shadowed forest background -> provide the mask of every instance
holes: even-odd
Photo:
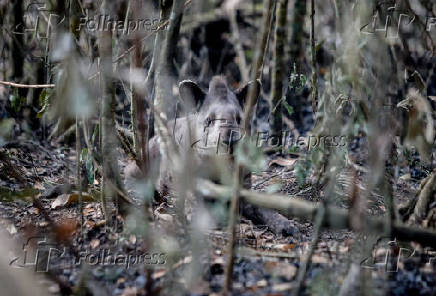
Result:
[[[421,0],[125,0],[0,1],[0,239],[0,295],[414,295],[436,295],[436,172],[435,168],[436,46],[436,2]]]

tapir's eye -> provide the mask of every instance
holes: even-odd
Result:
[[[212,113],[206,118],[205,123],[206,126],[210,126],[213,122],[215,119],[215,115],[216,114]]]
[[[206,126],[210,126],[211,122],[212,124],[212,119],[210,116],[206,118],[205,123]]]
[[[241,122],[241,118],[238,114],[236,117],[236,123],[239,125]]]

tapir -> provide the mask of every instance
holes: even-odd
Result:
[[[165,142],[159,134],[150,139],[148,148],[150,163],[146,177],[162,192],[176,182],[175,178],[190,178],[199,177],[209,179],[216,182],[231,182],[231,177],[234,170],[233,161],[233,149],[245,134],[241,129],[241,122],[243,115],[243,110],[251,83],[258,83],[257,91],[261,89],[259,81],[249,83],[234,92],[230,89],[224,77],[215,75],[210,81],[208,91],[204,91],[194,82],[190,80],[184,80],[179,85],[179,92],[181,112],[177,112],[178,116],[168,122],[167,130],[178,153],[189,157],[189,165],[176,171],[175,164],[171,162],[171,157],[165,148]],[[285,235],[295,234],[295,229],[289,220],[277,212],[242,203],[241,207],[242,213],[246,218],[251,219],[254,223],[268,226],[274,233]],[[125,169],[126,188],[129,189],[132,180],[137,180],[145,177],[133,161]]]

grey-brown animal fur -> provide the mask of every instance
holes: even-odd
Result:
[[[232,155],[233,147],[242,137],[243,133],[240,129],[244,103],[248,92],[249,84],[234,92],[230,90],[224,78],[220,76],[214,76],[210,82],[208,93],[204,92],[197,84],[188,80],[182,81],[179,85],[179,90],[183,115],[169,122],[168,130],[171,134],[179,152],[189,158],[191,171],[186,171],[190,178],[199,177],[206,178],[220,182],[231,182],[233,159]],[[148,176],[160,191],[176,182],[177,174],[174,173],[174,165],[170,161],[163,148],[162,142],[159,136],[155,136],[149,141],[150,165]],[[246,204],[242,204],[242,212],[248,218],[259,224],[268,225],[274,232],[282,234],[294,234],[294,229],[289,220],[274,211],[259,208]],[[132,163],[126,167],[125,173],[127,190],[131,189],[135,181],[143,176],[136,165]]]

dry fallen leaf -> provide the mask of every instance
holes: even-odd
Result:
[[[403,181],[407,181],[411,179],[411,175],[412,174],[408,173],[406,174],[405,174],[399,177],[399,179]]]
[[[293,288],[293,284],[291,283],[280,283],[282,284],[277,284],[272,287],[272,290],[275,292],[283,292],[289,290],[291,290]]]
[[[38,215],[39,213],[39,209],[34,207],[31,208],[27,211],[31,214],[35,214]]]
[[[192,256],[188,256],[183,259],[179,261],[172,266],[172,269],[175,269],[185,264],[188,264],[192,262]]]
[[[274,277],[283,277],[287,279],[289,281],[291,280],[296,276],[297,272],[297,267],[294,265],[290,263],[284,262],[269,262],[264,265],[265,269],[266,272]]]
[[[17,233],[17,230],[14,224],[9,224],[6,228],[8,232],[12,235]]]
[[[159,220],[167,222],[174,222],[174,217],[172,215],[168,214],[157,214],[156,216],[157,220]]]
[[[125,288],[122,294],[122,296],[135,296],[139,294],[136,292],[138,292],[136,287],[129,287]]]
[[[106,220],[102,220],[98,221],[95,225],[96,227],[100,227],[105,225],[106,224]]]
[[[73,218],[65,218],[55,226],[55,234],[57,239],[62,242],[65,241],[69,241],[78,228],[79,224],[77,220]]]
[[[158,271],[154,273],[153,272],[152,279],[155,280],[156,280],[162,277],[166,274],[166,270],[162,270],[164,269]]]
[[[91,220],[87,220],[85,223],[86,227],[90,228],[90,229],[94,228],[96,224],[95,222]]]
[[[94,249],[97,248],[100,244],[100,240],[98,239],[93,239],[92,241],[91,239],[90,246],[93,250]]]
[[[224,265],[225,263],[225,261],[223,257],[222,256],[218,256],[220,257],[216,257],[213,261],[213,265],[214,264]]]
[[[329,263],[328,259],[325,257],[318,255],[314,254],[311,259],[312,263],[315,264],[325,264]]]
[[[291,168],[293,167],[297,159],[290,159],[279,157],[270,161],[268,165],[270,166],[274,164],[284,167]]]
[[[45,187],[41,184],[42,183],[36,182],[33,187],[36,189],[43,191],[45,191]]]
[[[274,246],[274,249],[277,251],[281,251],[286,252],[294,249],[295,245],[293,244],[278,244]]]
[[[55,284],[51,285],[48,289],[48,291],[52,294],[57,294],[55,295],[59,294],[60,290],[60,288],[58,284]]]
[[[95,209],[92,207],[87,207],[83,209],[83,213],[85,216],[92,215],[95,213]]]
[[[77,193],[73,193],[69,194],[63,194],[59,196],[52,202],[51,207],[53,209],[70,205],[70,204],[77,203],[79,200],[79,194]],[[82,193],[82,200],[85,202],[93,201],[94,199],[89,195],[85,193]]]

